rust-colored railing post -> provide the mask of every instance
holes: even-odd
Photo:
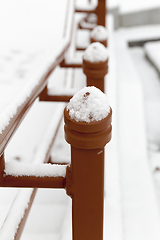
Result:
[[[87,86],[94,86],[98,88],[103,92],[104,92],[105,86],[105,80],[104,78],[105,76],[108,72],[108,50],[102,44],[98,42],[93,42],[95,43],[90,44],[88,48],[85,51],[83,57],[83,62],[82,67],[83,65],[83,71],[87,78]]]
[[[76,120],[70,116],[74,110],[74,109],[66,107],[64,111],[65,131],[65,138],[68,143],[71,144],[71,164],[67,171],[66,180],[66,184],[67,192],[72,198],[72,224],[73,240],[103,240],[103,213],[104,191],[104,146],[110,141],[111,137],[111,121],[112,111],[110,107],[109,108],[108,115],[103,119],[98,121],[94,120],[89,122],[81,121]],[[86,93],[82,94],[79,100],[81,102],[80,105],[87,105],[86,101],[87,95],[93,97],[92,92],[88,91],[87,89],[96,89],[100,92],[97,88],[92,87],[88,88],[86,87]],[[90,112],[88,116],[91,120],[92,113]],[[88,102],[89,103],[91,99],[89,99]],[[95,102],[99,100],[96,99]],[[102,93],[102,91],[101,94],[106,95]]]
[[[0,186],[2,186],[3,182],[3,178],[5,165],[4,156],[4,152],[0,157]]]
[[[91,32],[90,37],[90,41],[91,43],[95,42],[99,42],[105,46],[106,47],[107,47],[108,33],[107,29],[104,27],[100,25],[96,26]]]
[[[106,24],[106,11],[107,13],[106,8],[106,0],[98,0],[98,6],[96,12],[97,12],[98,20],[97,24],[100,25],[105,26]]]

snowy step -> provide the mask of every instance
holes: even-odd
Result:
[[[123,223],[124,239],[139,239],[143,240],[158,239],[160,238],[160,230],[159,228],[160,220],[154,186],[153,181],[149,167],[146,142],[145,124],[143,104],[142,91],[138,75],[137,74],[136,69],[128,52],[126,43],[127,39],[125,35],[117,34],[115,40],[117,65],[118,91],[118,130],[119,136],[118,140],[119,150],[119,163],[121,187],[122,205]]]
[[[0,191],[0,197],[1,195],[0,200],[0,228],[1,228],[6,218],[7,214],[14,199],[17,193],[18,189],[10,188],[1,188]]]
[[[39,236],[45,236],[45,234],[49,236],[53,236],[57,234],[59,238],[63,231],[64,219],[64,218],[70,208],[69,205],[69,198],[66,194],[65,190],[61,190],[53,189],[52,190],[46,189],[38,189],[37,193],[28,218],[21,238],[23,240],[29,235],[32,237],[35,236],[37,240]]]

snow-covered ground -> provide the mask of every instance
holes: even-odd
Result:
[[[144,49],[139,47],[132,49],[127,48],[127,41],[160,36],[160,25],[118,30],[114,32],[109,22],[109,44],[110,58],[109,73],[106,79],[106,91],[113,110],[113,138],[106,148],[106,158],[105,207],[105,223],[104,227],[106,239],[115,240],[125,239],[158,240],[160,236],[160,220],[157,202],[160,200],[160,193],[159,189],[160,183],[160,123],[160,87],[159,76],[146,59]],[[25,9],[24,17],[21,11],[17,14],[15,1],[0,1],[0,22],[6,23],[0,26],[2,35],[0,49],[0,110],[2,110],[24,85],[45,55],[46,48],[52,49],[52,41],[55,36],[54,32],[62,30],[61,26],[51,20],[53,15],[57,15],[56,8],[51,8],[53,1],[49,0],[45,1],[45,10],[43,0],[37,2],[32,0],[32,9],[29,1],[23,1],[16,0],[17,6]],[[71,201],[64,190],[50,190],[44,189],[38,191],[23,234],[21,239],[39,240],[62,239],[70,240],[66,237],[71,236]],[[37,145],[44,136],[46,127],[49,123],[50,118],[54,116],[55,109],[60,107],[61,103],[45,103],[36,101],[29,113],[7,148],[6,159],[22,162],[31,162],[37,149]],[[70,149],[63,136],[63,121],[52,150],[52,162],[70,162]],[[11,204],[18,190],[1,188],[0,193],[0,227],[2,226]],[[66,71],[58,68],[51,78],[64,78]],[[85,79],[82,70],[78,69],[73,73],[78,80],[82,79],[84,85]],[[46,25],[41,17],[42,9],[45,16]],[[19,19],[23,19],[21,26]],[[38,16],[35,20],[35,12]]]

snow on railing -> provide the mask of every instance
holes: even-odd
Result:
[[[46,177],[65,177],[66,175],[66,165],[52,164],[47,163],[45,164],[24,163],[14,162],[16,161],[12,161],[10,162],[6,162],[5,165],[5,169],[4,171],[6,175],[11,175],[16,177],[25,176]]]
[[[67,194],[73,198],[73,239],[80,240],[83,233],[83,239],[86,240],[92,236],[92,239],[103,239],[103,211],[104,189],[104,145],[109,142],[111,138],[111,121],[112,111],[108,104],[106,116],[95,118],[93,113],[89,112],[89,118],[91,121],[84,123],[84,119],[74,120],[68,113],[72,110],[66,107],[64,112],[65,120],[65,135],[67,142],[71,144],[71,166],[61,165],[43,164],[49,156],[50,146],[54,139],[53,132],[56,134],[56,130],[59,125],[58,122],[50,125],[45,135],[44,140],[40,145],[36,154],[34,163],[30,164],[24,164],[12,162],[5,163],[3,152],[9,140],[21,122],[32,104],[46,86],[48,77],[54,69],[64,58],[65,51],[69,47],[70,33],[71,27],[69,28],[67,38],[63,43],[59,44],[60,48],[55,50],[54,54],[49,56],[40,69],[35,75],[24,87],[14,100],[0,115],[0,165],[0,186],[13,187],[66,188]],[[11,207],[10,211],[0,233],[0,237],[5,240],[6,233],[10,240],[17,236],[19,237],[21,233],[19,229],[26,212],[28,212],[35,194],[35,190],[31,189],[24,192],[20,190],[14,203]],[[108,56],[105,49],[106,59],[100,59],[94,63],[98,75],[102,72],[101,77],[104,82],[104,77],[108,70]],[[90,99],[93,93],[89,87],[84,95],[84,102]],[[87,81],[87,85],[95,85],[93,75],[88,77],[91,81],[91,77],[94,83]],[[71,26],[72,19],[71,14],[68,14],[69,21]],[[105,1],[98,1],[102,3],[96,11],[99,11]],[[93,210],[90,214],[90,207],[96,211],[96,217]],[[86,221],[81,221],[84,217],[84,213],[87,217]],[[103,100],[98,97],[96,103]],[[72,6],[68,11],[73,11],[73,3]],[[19,214],[16,213],[16,208],[19,208]],[[95,86],[101,89],[101,84]],[[8,234],[6,228],[11,229]],[[87,170],[84,174],[83,168]],[[100,111],[98,103],[98,113]],[[88,182],[88,172],[90,180]],[[88,158],[92,161],[87,162]],[[18,215],[15,219],[15,213]],[[83,202],[82,206],[79,201]],[[90,60],[86,62],[90,64]],[[74,179],[78,179],[75,183]],[[83,195],[85,195],[85,202],[83,196]],[[96,75],[96,70],[93,74]]]
[[[95,86],[100,89],[104,92],[105,86],[105,82],[104,78],[105,76],[108,72],[108,60],[109,56],[107,48],[105,46],[98,42],[93,42],[95,43],[90,44],[88,48],[85,50],[83,58],[83,71],[87,77],[87,86]]]
[[[68,2],[68,5],[65,31],[64,33],[64,37],[59,43],[57,47],[53,46],[53,52],[48,52],[44,60],[38,70],[31,79],[29,79],[19,93],[13,100],[0,114],[0,156],[4,150],[7,143],[16,128],[17,129],[19,116],[25,108],[25,112],[33,102],[38,96],[42,90],[43,90],[47,83],[47,79],[50,74],[60,62],[64,59],[64,55],[66,51],[70,46],[72,31],[72,26],[74,14],[74,0],[72,0]],[[20,118],[19,121],[20,123]]]
[[[73,19],[74,15],[74,0],[68,1],[66,18],[63,38],[56,47],[53,45],[53,51],[47,52],[44,60],[35,75],[29,80],[27,82],[18,94],[13,100],[0,114],[0,184],[1,186],[6,184],[6,186],[10,185],[10,181],[14,185],[20,186],[19,182],[21,181],[18,177],[14,177],[12,174],[15,166],[17,168],[15,173],[22,174],[18,170],[22,170],[22,166],[27,167],[20,164],[18,169],[14,162],[5,164],[4,155],[3,153],[6,147],[8,142],[18,127],[27,112],[32,104],[47,84],[47,79],[50,74],[55,68],[63,59],[66,51],[69,47],[71,42],[72,28]],[[56,180],[57,187],[65,187],[65,182],[66,166],[59,166],[43,165],[42,162],[46,162],[50,156],[49,154],[52,143],[54,139],[62,117],[62,114],[64,107],[63,103],[61,108],[59,108],[57,114],[57,121],[53,120],[48,129],[44,137],[45,142],[41,143],[36,154],[35,159],[35,171],[38,172],[39,177],[35,177],[36,181],[38,178],[40,181],[45,178],[45,175],[49,175],[48,171]],[[23,218],[29,210],[32,203],[32,198],[34,198],[35,190],[31,189],[23,189],[25,190],[20,190],[10,210],[3,226],[0,232],[0,239],[19,239],[20,233],[22,230],[21,223],[26,221]],[[28,172],[33,172],[34,166],[28,165]],[[5,182],[5,175],[9,182]],[[14,179],[19,181],[18,182],[11,181]],[[34,184],[30,182],[30,187]],[[39,171],[36,170],[38,165]],[[24,177],[24,182],[26,181]]]

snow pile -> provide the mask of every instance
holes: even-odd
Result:
[[[103,41],[108,39],[108,33],[106,28],[100,25],[96,26],[91,32],[91,36],[90,34],[91,38],[92,38],[98,41]]]
[[[85,51],[83,57],[86,60],[92,62],[101,62],[99,61],[103,62],[107,60],[108,58],[108,52],[107,48],[104,47],[104,45],[98,42],[93,42],[95,43],[90,44]]]
[[[88,123],[91,122],[95,121],[99,121],[105,118],[109,114],[110,110],[110,106],[109,106],[107,97],[102,91],[97,88],[93,86],[91,87],[85,87],[75,94],[68,104],[67,109],[69,111],[69,115],[70,117],[78,122],[79,121],[83,122],[83,121]]]
[[[20,176],[30,176],[43,177],[47,176],[54,177],[65,177],[66,175],[66,165],[50,164],[38,164],[30,163],[28,164],[11,161],[5,163],[5,172],[7,175]]]

